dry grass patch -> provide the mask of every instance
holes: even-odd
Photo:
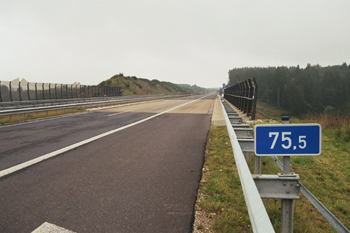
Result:
[[[19,114],[11,115],[11,117],[7,116],[0,116],[0,125],[12,123],[21,122],[29,120],[38,119],[42,118],[55,116],[67,114],[82,112],[86,111],[85,110],[84,108],[72,108],[74,109],[70,109],[62,110],[64,109],[56,110],[45,111],[41,112],[33,113]]]

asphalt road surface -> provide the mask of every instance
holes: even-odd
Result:
[[[170,100],[163,100],[96,110],[85,113],[29,122],[7,126],[0,126],[0,232],[31,232],[46,222],[78,233],[89,232],[191,232],[197,191],[201,175],[206,139],[210,127],[211,111],[215,95],[209,96],[195,96]]]

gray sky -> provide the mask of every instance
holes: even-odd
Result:
[[[185,0],[15,0],[0,0],[0,80],[8,81],[18,78],[33,82],[70,83],[77,81],[83,84],[95,85],[119,73],[126,75],[177,83],[195,84],[204,87],[218,87],[228,80],[228,71],[234,68],[258,66],[305,66],[309,63],[324,66],[341,64],[345,62],[350,63],[350,0],[267,0],[263,1],[251,0],[222,0],[202,1]]]

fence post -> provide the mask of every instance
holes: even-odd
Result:
[[[246,79],[244,82],[244,97],[248,97],[248,91],[249,93],[248,87],[248,83]],[[247,113],[247,102],[248,100],[244,98],[243,101],[244,99],[243,112],[246,113]]]
[[[71,95],[73,99],[74,97],[73,88],[73,84],[71,84]]]
[[[20,101],[22,101],[22,97],[21,88],[21,82],[19,81],[18,87],[19,97]]]
[[[258,90],[258,86],[256,82],[255,77],[253,77],[253,81],[254,89],[252,99],[253,97],[252,105],[252,109],[251,120],[255,120],[256,111],[257,101]]]
[[[246,92],[245,97],[248,98],[249,98],[250,87],[249,84],[248,80],[245,80]],[[249,110],[248,108],[249,104],[249,100],[247,99],[245,99],[245,112],[248,116]]]
[[[63,97],[63,87],[62,89],[63,84],[61,84],[61,88],[60,89],[61,94],[60,97],[61,95],[60,99],[64,98]]]
[[[2,87],[1,84],[1,80],[0,83],[0,102],[2,102],[1,88]]]
[[[57,82],[55,85],[55,93],[56,99],[58,99],[57,88]]]
[[[12,94],[12,81],[10,81],[9,84],[10,98],[11,103],[13,101]]]
[[[35,83],[35,92],[36,100],[38,100],[37,89],[37,83]]]
[[[248,107],[247,116],[250,114],[251,114],[252,110],[252,106],[253,98],[252,100],[254,90],[253,87],[251,79],[248,79],[249,91],[249,93],[248,98],[249,96],[248,104],[247,109]]]
[[[243,83],[241,83],[243,82],[239,83],[239,96],[243,96]],[[239,102],[238,107],[241,111],[242,109],[242,105],[243,99],[241,98],[239,98]]]
[[[42,90],[43,100],[45,100],[45,93],[44,82],[42,85]]]
[[[27,90],[28,94],[27,92],[28,96],[28,100],[30,101],[30,91],[29,82],[27,82]]]
[[[51,83],[49,83],[49,99],[52,99],[51,94]]]

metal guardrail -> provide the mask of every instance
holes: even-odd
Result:
[[[225,121],[228,117],[226,124],[228,131],[232,129],[232,127],[237,127],[233,130],[236,134],[240,145],[240,149],[245,152],[254,152],[252,147],[254,146],[249,139],[253,138],[253,134],[252,129],[244,128],[241,126],[237,128],[239,125],[234,124],[239,122],[238,118],[238,114],[234,113],[230,111],[225,114]],[[303,194],[310,202],[325,218],[334,228],[336,230],[341,233],[350,233],[350,231],[330,212],[311,192],[304,186],[299,182],[298,183],[300,186],[300,190]],[[262,157],[255,156],[255,161],[254,174],[260,174],[261,165],[260,164],[260,158]],[[272,158],[276,163],[283,172],[284,168],[283,164],[276,156],[272,156]],[[241,161],[241,163],[245,163],[245,161]],[[225,110],[224,106],[222,110]],[[236,160],[237,166],[238,168],[238,164]],[[231,138],[230,131],[229,133]],[[233,153],[237,153],[236,151]],[[240,121],[244,122],[243,120]]]
[[[256,81],[253,77],[252,80],[250,79],[244,81],[232,86],[228,87],[224,90],[224,98],[234,105],[242,111],[248,115],[251,115],[251,119],[255,121],[256,110],[258,91],[258,86]]]
[[[255,232],[265,232],[263,233],[275,232],[272,225],[261,198],[258,190],[253,179],[248,166],[245,159],[237,136],[227,113],[223,104],[221,102],[221,106],[223,110],[227,129],[228,131],[238,171],[248,211],[253,230]]]
[[[185,96],[183,95],[155,95],[151,96],[124,97],[114,98],[93,98],[79,102],[68,103],[66,102],[62,102],[46,103],[38,105],[27,105],[25,106],[21,105],[14,108],[0,109],[0,116],[9,116],[18,114],[22,114],[39,112],[52,110],[65,109],[81,107],[105,106],[112,105],[130,103],[136,102],[140,102],[152,100],[161,99],[171,98]]]

